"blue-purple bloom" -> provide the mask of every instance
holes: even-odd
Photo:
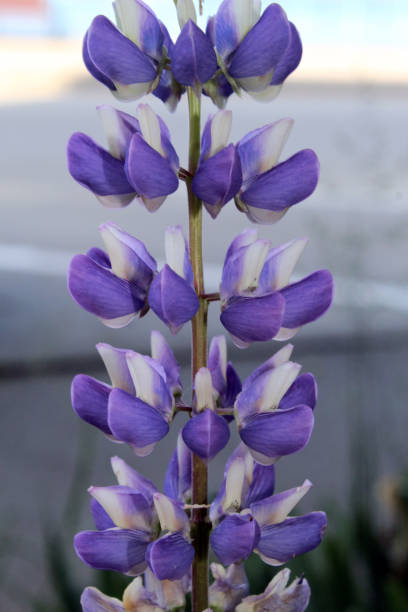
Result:
[[[308,480],[299,487],[276,494],[269,494],[273,486],[273,481],[267,486],[267,472],[259,472],[261,487],[251,499],[248,487],[250,471],[245,464],[246,453],[239,447],[232,456],[227,466],[222,487],[210,510],[210,515],[213,521],[213,530],[210,537],[211,546],[223,565],[238,563],[249,557],[252,552],[258,553],[264,562],[270,565],[281,565],[299,554],[303,554],[319,545],[326,525],[326,515],[321,512],[314,512],[298,517],[287,516],[312,486]],[[256,475],[252,480],[256,492]]]
[[[201,199],[212,218],[216,218],[223,206],[237,194],[242,184],[242,175],[240,159],[236,148],[233,144],[227,145],[231,127],[232,115],[231,111],[220,111],[214,115],[209,117],[203,130],[201,146],[201,152],[198,169],[192,181],[192,188],[195,194]]]
[[[179,580],[188,573],[194,554],[193,549],[189,541],[189,520],[181,504],[158,492],[155,487],[126,464],[115,458],[116,470],[120,476],[120,482],[128,483],[107,487],[92,487],[88,490],[94,501],[94,516],[96,513],[95,506],[105,513],[110,522],[104,524],[98,531],[86,531],[78,533],[75,537],[74,544],[78,556],[87,564],[96,569],[107,569],[133,576],[140,575],[149,567],[158,580]],[[165,532],[160,537],[156,535]]]
[[[152,111],[148,104],[139,104],[138,109],[139,120],[126,113],[117,110],[109,106],[100,106],[99,110],[108,144],[108,150],[103,149],[84,133],[75,133],[69,141],[67,151],[69,171],[75,180],[91,191],[104,206],[116,208],[126,206],[135,198],[139,199],[150,212],[157,210],[169,194],[173,193],[178,187],[179,158],[171,143],[169,130],[162,119]]]
[[[208,35],[212,36],[218,55],[220,67],[235,90],[243,89],[257,99],[270,100],[278,93],[283,82],[300,62],[302,51],[301,41],[294,25],[288,21],[286,14],[278,4],[270,4],[261,15],[261,2],[257,0],[250,2],[243,0],[223,0],[214,18],[210,19],[207,29]]]
[[[258,239],[257,231],[248,229],[237,236],[230,245],[225,258],[220,289],[221,305],[221,322],[230,333],[235,344],[243,348],[255,341],[286,340],[294,336],[300,327],[315,320],[324,314],[331,304],[333,295],[333,278],[328,270],[319,270],[297,282],[290,284],[290,276],[307,242],[304,238],[297,240],[273,248],[270,241]]]
[[[193,318],[199,308],[199,300],[193,288],[193,274],[189,257],[187,241],[184,236],[181,226],[168,227],[165,236],[165,250],[167,263],[154,279],[149,290],[148,301],[150,306],[155,313],[169,328],[173,334],[177,333],[185,323]]]
[[[195,88],[199,93],[201,89],[201,85],[210,80],[214,75],[218,68],[216,55],[211,41],[207,36],[195,23],[191,18],[183,27],[179,36],[171,52],[171,67],[172,73],[177,82],[185,86],[189,86]]]
[[[183,428],[182,434],[184,442],[190,450],[204,460],[211,460],[225,447],[229,440],[230,434],[227,422],[224,418],[216,413],[215,395],[212,381],[211,372],[206,368],[201,368],[196,374],[194,382],[194,415]]]
[[[234,419],[230,414],[237,396],[240,392],[242,388],[241,380],[231,362],[227,360],[227,346],[225,336],[220,335],[213,338],[210,344],[208,356],[208,368],[211,374],[213,387],[216,395],[217,414],[223,414],[228,421]]]
[[[145,356],[130,350],[120,349],[101,343],[96,346],[103,360],[111,381],[111,385],[82,374],[76,376],[72,382],[71,395],[73,408],[82,419],[99,429],[114,440],[130,444],[137,455],[144,456],[150,453],[158,441],[167,434],[173,415],[176,397],[180,394],[179,367],[169,346],[159,332],[152,333],[152,353],[156,358]]]
[[[294,121],[286,118],[258,129],[247,134],[238,144],[238,153],[241,161],[243,181],[240,191],[235,198],[238,209],[244,211],[251,222],[255,223],[268,224],[274,223],[280,219],[291,206],[300,202],[312,194],[316,187],[319,176],[319,163],[316,154],[310,149],[302,150],[283,162],[278,161]]]
[[[171,44],[170,38],[165,27],[156,17],[149,7],[140,0],[115,0],[113,3],[119,30],[105,17],[100,15],[94,19],[85,36],[83,47],[83,56],[84,62],[91,75],[111,90],[115,97],[121,100],[133,100],[153,91],[157,87],[161,71],[166,63]]]
[[[289,361],[293,349],[293,345],[287,345],[256,369],[245,381],[242,390],[235,403],[235,416],[240,436],[256,461],[264,465],[271,465],[280,457],[302,450],[307,444],[312,434],[314,423],[313,411],[317,400],[317,385],[312,374],[306,373],[299,376],[301,368],[299,364]]]
[[[100,318],[103,323],[109,327],[118,328],[128,325],[135,317],[144,315],[148,310],[147,295],[150,285],[157,270],[157,263],[147,250],[143,243],[112,223],[105,223],[98,227],[107,252],[97,248],[91,248],[86,255],[77,255],[72,259],[68,273],[68,288],[74,300],[84,309]]]

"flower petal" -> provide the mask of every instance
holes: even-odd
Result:
[[[306,149],[297,153],[287,160],[279,164],[254,180],[247,190],[240,195],[241,200],[248,206],[280,212],[291,206],[300,202],[312,194],[317,185],[319,173],[319,163],[316,155],[312,150]]]
[[[237,563],[248,558],[258,543],[260,536],[260,530],[258,525],[251,515],[247,514],[243,515],[233,514],[227,516],[212,532],[210,538],[211,545],[216,555],[224,565],[229,565],[233,563]]]
[[[275,486],[275,470],[274,465],[264,466],[254,462],[253,469],[252,480],[244,503],[244,507],[248,507],[252,504],[273,494]]]
[[[189,535],[190,527],[190,522],[182,504],[167,496],[158,492],[154,494],[154,503],[155,507],[162,531],[176,532],[181,531],[187,536]]]
[[[111,570],[123,573],[129,575],[137,575],[142,573],[146,568],[145,554],[150,539],[150,535],[144,531],[140,530],[114,529],[110,529],[105,531],[86,531],[78,533],[74,539],[74,546],[77,554],[83,562],[95,569]]]
[[[165,233],[165,251],[167,263],[174,272],[183,278],[191,285],[193,285],[193,273],[189,256],[188,244],[185,238],[181,225],[167,227]]]
[[[241,438],[248,448],[271,458],[288,455],[299,451],[305,447],[310,439],[314,423],[313,412],[311,408],[307,406],[297,406],[293,408],[285,410],[276,410],[272,412],[257,414],[241,429],[240,434]]]
[[[331,274],[328,270],[319,270],[298,282],[290,285],[279,291],[285,300],[286,304],[282,322],[282,326],[286,328],[295,328],[315,320],[324,314],[328,309],[332,303],[334,287],[333,286],[333,278]]]
[[[113,4],[118,21],[123,34],[133,42],[140,49],[147,55],[160,62],[163,52],[163,47],[164,37],[158,20],[151,9],[145,3],[138,0],[115,0]]]
[[[136,133],[131,139],[126,160],[125,169],[130,182],[138,193],[150,199],[154,199],[162,196],[166,196],[176,191],[178,184],[178,179],[168,160],[149,145],[145,141],[141,135]]]
[[[243,564],[232,564],[227,569],[218,564],[211,563],[211,572],[215,580],[211,585],[209,591],[209,602],[214,609],[221,610],[225,612],[234,612],[236,606],[249,592],[249,584]]]
[[[90,59],[97,69],[116,84],[129,85],[139,83],[147,84],[146,94],[150,85],[156,78],[157,72],[153,63],[139,48],[118,30],[106,17],[99,15],[93,21],[88,31],[87,46]]]
[[[122,441],[133,445],[137,448],[143,448],[157,442],[165,436],[169,430],[169,426],[157,410],[139,399],[132,396],[120,389],[114,389],[109,397],[108,410],[108,419],[109,425],[116,438]]]
[[[227,146],[230,134],[232,121],[232,111],[219,111],[214,115],[209,117],[204,127],[202,136],[200,162],[214,155],[219,152]]]
[[[99,146],[84,133],[75,133],[70,138],[67,149],[68,167],[71,176],[80,184],[98,196],[111,196],[110,205],[114,207],[127,206],[136,195],[135,191],[128,181],[124,169],[123,162],[115,157]]]
[[[93,498],[98,502],[107,513],[117,527],[124,529],[141,529],[148,532],[151,530],[152,516],[151,506],[143,495],[135,490],[126,487],[120,486],[95,487],[91,487],[87,490]]]
[[[162,366],[165,372],[167,385],[173,395],[180,395],[182,391],[182,387],[180,379],[180,366],[176,359],[172,350],[162,334],[158,331],[154,330],[151,333],[151,352],[152,358],[159,362]]]
[[[251,132],[246,135],[238,144],[238,151],[241,161],[244,182],[249,181],[259,175],[268,171],[277,164],[294,122],[293,119],[285,118]]]
[[[204,202],[209,213],[215,218],[223,206],[236,195],[241,186],[242,180],[241,163],[235,146],[231,144],[227,147],[201,163],[192,181],[192,188],[195,194]]]
[[[134,117],[128,114],[118,110],[108,105],[102,105],[97,108],[101,119],[108,144],[108,148],[111,155],[124,162],[126,156],[126,152],[132,135],[140,129],[138,120]]]
[[[270,250],[267,257],[260,276],[258,286],[258,291],[262,294],[282,289],[288,285],[292,272],[304,249],[308,241],[307,239],[298,239],[281,245],[278,247]]]
[[[244,421],[256,413],[276,410],[283,396],[292,384],[298,375],[301,369],[300,365],[290,361],[282,364],[275,368],[268,369],[263,373],[256,377],[253,383],[245,386],[236,403],[236,411],[240,422]]]
[[[176,333],[184,323],[191,320],[199,309],[199,301],[195,292],[187,282],[173,271],[168,265],[165,265],[161,272],[156,276],[151,285],[148,296],[149,305],[156,314],[170,329],[172,333]]]
[[[121,601],[115,598],[112,598],[105,595],[95,587],[86,587],[82,594],[80,602],[82,607],[82,612],[125,612],[125,609]]]
[[[302,43],[298,32],[293,23],[289,22],[290,28],[290,41],[288,46],[275,69],[271,83],[272,86],[280,85],[288,77],[290,73],[294,71],[301,61],[302,55]]]
[[[90,507],[92,516],[95,526],[99,531],[108,529],[116,527],[114,523],[108,514],[97,500],[92,497]]]
[[[112,387],[117,387],[122,389],[131,394],[135,393],[133,382],[129,372],[126,360],[126,349],[119,349],[105,343],[98,343],[96,347],[103,361],[109,375],[111,381]]]
[[[229,73],[232,77],[237,79],[265,75],[275,68],[278,64],[289,43],[290,35],[290,27],[285,13],[281,7],[277,4],[272,4],[267,7],[259,20],[243,39],[233,56],[229,69]]]
[[[87,256],[77,255],[72,259],[68,273],[68,288],[74,300],[87,311],[107,321],[129,315],[133,317],[145,307],[145,296],[137,284],[120,279],[104,267],[97,264]],[[125,324],[129,322],[128,318]]]
[[[192,22],[197,23],[197,16],[193,0],[178,0],[177,5],[177,15],[179,24],[181,29],[184,27],[189,20],[194,21]]]
[[[286,519],[292,510],[307,493],[313,485],[309,480],[305,480],[302,485],[260,500],[255,503],[251,504],[251,512],[261,528],[267,525],[279,523]]]
[[[128,281],[133,281],[137,283],[140,288],[146,291],[150,285],[154,275],[157,271],[157,264],[153,257],[149,254],[145,246],[142,242],[121,229],[114,223],[108,222],[99,226],[99,230],[109,256],[112,272],[118,277]]]
[[[109,395],[112,389],[111,387],[91,377],[85,375],[79,374],[73,380],[71,388],[71,400],[73,408],[80,418],[86,422],[96,427],[108,435],[113,434],[108,424],[108,403]]]
[[[170,421],[172,415],[173,403],[171,394],[167,384],[165,372],[160,363],[151,358],[129,350],[126,357],[129,370],[131,376],[136,390],[136,396],[144,402],[157,409],[162,416],[166,421]]]
[[[299,376],[292,384],[279,403],[279,409],[285,409],[302,404],[314,409],[317,401],[317,396],[318,392],[316,380],[311,373],[304,373]]]
[[[171,64],[172,72],[176,80],[183,85],[193,87],[198,83],[202,84],[208,81],[214,75],[217,70],[217,59],[211,41],[194,22],[190,19],[183,28],[175,44],[171,58]]]
[[[251,28],[252,28],[259,19],[261,11],[261,0],[255,0],[251,1],[245,0],[224,0],[221,4],[217,12],[214,23],[215,37],[216,47],[222,58],[226,59],[237,47]]]
[[[167,496],[180,501],[191,498],[192,474],[192,455],[184,441],[180,431],[177,441],[177,446],[171,458],[166,471],[164,486],[164,492]]]
[[[257,298],[233,298],[228,303],[220,318],[223,325],[232,335],[245,343],[257,341],[266,341],[272,339],[280,329],[284,313],[285,303],[278,291],[272,294]]]
[[[214,413],[210,408],[190,419],[184,427],[182,433],[184,442],[193,452],[201,458],[210,460],[215,457],[218,452],[224,448],[228,442],[230,435],[228,424],[222,417]]]
[[[111,465],[120,486],[121,485],[133,489],[144,496],[151,506],[153,503],[153,494],[158,491],[154,484],[148,479],[140,475],[137,471],[132,468],[122,459],[118,457],[111,457]]]
[[[263,561],[271,565],[279,565],[287,562],[297,556],[310,551],[317,547],[321,542],[327,523],[326,515],[322,512],[313,512],[302,516],[288,519],[278,524],[265,526],[261,530],[261,536],[257,548],[257,550],[261,556]]]
[[[189,570],[194,557],[194,550],[191,544],[186,541],[179,531],[164,536],[149,545],[146,554],[146,559],[149,566],[155,576],[160,580],[174,580],[181,579]]]

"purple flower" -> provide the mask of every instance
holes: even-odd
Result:
[[[241,164],[237,149],[233,144],[227,145],[230,133],[232,116],[231,111],[220,111],[208,119],[203,131],[199,164],[197,171],[192,182],[192,188],[196,196],[201,199],[210,215],[215,219],[223,206],[236,195],[241,186],[242,180]]]
[[[230,512],[238,511],[249,507],[251,503],[262,499],[268,497],[273,494],[275,485],[275,469],[273,465],[267,466],[262,465],[256,462],[246,447],[241,443],[231,455],[226,464],[223,482],[217,495],[210,507],[210,520],[214,522],[218,521],[221,517]]]
[[[284,162],[278,163],[279,158],[293,123],[292,119],[283,119],[247,134],[238,144],[238,151],[241,162],[243,178],[242,188],[235,199],[238,208],[243,211],[252,222],[264,224],[274,223],[280,219],[290,207],[305,199],[315,190],[319,175],[319,163],[316,155],[310,148],[300,151]]]
[[[139,104],[138,110],[140,133],[135,133],[131,138],[127,152],[125,164],[125,170],[129,181],[140,196],[147,210],[154,212],[160,207],[168,195],[177,190],[178,184],[179,159],[175,150],[171,143],[169,130],[163,120],[151,110],[148,104]]]
[[[289,360],[293,347],[288,344],[253,372],[251,376],[244,382],[243,388],[235,404],[235,415],[241,439],[248,448],[256,461],[264,465],[271,465],[280,457],[297,452],[305,447],[309,440],[314,426],[313,412],[317,398],[317,387],[313,375],[309,373],[298,375],[302,366]]]
[[[179,159],[171,143],[169,131],[162,119],[152,111],[148,105],[140,104],[138,108],[139,120],[127,114],[105,105],[98,108],[101,117],[108,144],[108,150],[103,149],[84,133],[75,133],[69,141],[67,151],[69,171],[75,180],[91,191],[105,207],[122,207],[128,205],[136,196],[151,213],[159,208],[169,194],[174,192],[178,186]],[[144,171],[149,166],[149,172]]]
[[[146,486],[146,480],[125,464],[125,470],[120,465],[122,478],[125,471],[125,481],[130,482],[131,486],[125,485],[106,487],[91,487],[89,491],[96,504],[100,506],[112,523],[99,531],[86,531],[78,533],[75,537],[74,544],[78,556],[87,564],[96,569],[107,569],[133,576],[140,575],[149,567],[158,580],[179,580],[188,573],[194,554],[193,548],[189,542],[189,521],[182,505],[160,493]],[[158,537],[159,532],[167,532]]]
[[[190,18],[182,28],[181,32],[171,52],[171,67],[172,73],[177,82],[185,86],[189,86],[195,88],[199,94],[202,85],[211,79],[214,75],[218,68],[216,55],[211,41],[203,31],[198,27],[194,21]]]
[[[77,255],[72,259],[68,273],[68,288],[74,300],[87,311],[99,317],[103,323],[109,327],[118,328],[126,326],[137,316],[142,316],[148,311],[147,293],[157,269],[157,264],[142,242],[128,234],[112,223],[105,223],[98,228],[105,245],[107,253],[97,248],[93,248],[85,255]]]
[[[304,612],[308,606],[311,594],[309,585],[306,579],[302,578],[294,580],[288,587],[288,583],[290,576],[290,570],[286,568],[275,575],[261,595],[246,596],[236,608],[236,612],[259,612],[268,610],[270,612]]]
[[[185,323],[191,320],[199,309],[199,300],[193,288],[193,274],[188,252],[188,247],[181,225],[167,228],[165,236],[165,250],[167,263],[155,278],[152,283],[149,291],[148,300],[150,306],[155,313],[169,328],[173,334],[177,333]]]
[[[84,133],[76,133],[70,138],[67,149],[68,165],[69,171],[73,178],[80,184],[91,191],[104,206],[116,208],[128,205],[137,195],[134,188],[129,182],[126,174],[124,165],[128,147],[131,139],[134,134],[140,131],[140,126],[137,119],[128,114],[105,105],[98,108],[108,144],[108,150],[103,149]]]
[[[212,33],[222,70],[237,91],[242,88],[256,98],[270,99],[278,93],[281,85],[286,78],[299,64],[302,52],[301,42],[296,29],[288,20],[286,14],[278,4],[270,4],[261,15],[261,3],[257,1],[248,3],[241,0],[223,0],[213,21],[209,25],[208,30]]]
[[[290,283],[290,276],[307,242],[305,239],[295,240],[275,248],[266,240],[259,240],[256,230],[246,230],[235,238],[228,249],[224,263],[220,289],[221,303],[221,322],[230,333],[235,344],[243,348],[255,341],[286,340],[294,336],[301,326],[315,320],[324,314],[331,304],[333,295],[333,278],[328,270],[319,270],[295,283]]]
[[[290,512],[311,487],[310,481],[305,481],[302,486],[252,502],[249,507],[241,510],[239,506],[231,506],[229,511],[219,519],[219,523],[213,530],[210,537],[211,546],[219,559],[225,565],[239,562],[249,557],[252,552],[259,554],[263,561],[270,565],[280,565],[287,562],[296,556],[312,550],[320,544],[327,523],[325,514],[321,512],[314,512],[298,517],[288,517]]]
[[[106,17],[99,15],[94,19],[85,36],[83,47],[83,59],[88,70],[96,79],[108,87],[116,98],[123,100],[134,100],[154,90],[157,85],[161,71],[167,60],[170,38],[165,28],[146,4],[140,0],[117,0],[113,3],[119,30]]]
[[[75,411],[81,418],[115,440],[130,444],[138,455],[144,456],[152,451],[157,441],[167,434],[173,414],[174,404],[173,394],[179,395],[181,389],[178,377],[178,365],[170,348],[160,334],[155,331],[152,335],[152,353],[157,357],[154,359],[128,350],[114,348],[107,344],[98,344],[97,349],[103,360],[111,380],[111,386],[81,373],[74,378],[71,389],[72,404]]]
[[[190,450],[204,460],[211,460],[225,447],[228,442],[230,435],[228,424],[224,418],[216,413],[215,398],[214,390],[212,382],[211,372],[206,368],[202,368],[196,373],[194,384],[194,415],[183,428],[182,434],[184,442]]]
[[[249,592],[249,585],[245,570],[242,564],[232,564],[227,568],[215,563],[211,563],[211,570],[214,580],[209,589],[209,600],[211,605],[217,609],[227,612],[234,612],[236,606]]]

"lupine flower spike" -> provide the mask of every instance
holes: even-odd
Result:
[[[96,528],[78,533],[73,541],[77,556],[93,569],[116,571],[131,578],[120,600],[89,586],[81,595],[83,612],[153,612],[185,610],[190,592],[192,612],[305,612],[311,592],[306,577],[290,579],[289,569],[279,570],[261,594],[252,594],[243,562],[255,554],[267,565],[280,566],[320,545],[327,522],[325,512],[307,510],[301,515],[294,510],[312,486],[308,478],[298,487],[275,491],[275,476],[288,455],[301,452],[310,441],[314,426],[317,386],[314,376],[292,360],[293,345],[287,343],[243,380],[227,355],[227,337],[217,334],[207,346],[207,315],[212,302],[220,301],[220,322],[240,349],[256,342],[285,341],[326,312],[333,298],[333,278],[327,270],[316,271],[295,281],[291,276],[308,240],[303,237],[278,245],[271,234],[261,240],[251,227],[232,239],[225,227],[222,235],[227,247],[218,293],[205,293],[202,241],[202,207],[216,220],[225,206],[235,206],[251,223],[271,225],[314,192],[319,178],[319,161],[312,149],[304,149],[281,161],[282,152],[294,122],[287,117],[240,135],[238,142],[230,142],[232,112],[224,109],[233,93],[267,101],[275,97],[302,57],[302,46],[298,32],[280,5],[272,2],[261,11],[261,0],[223,0],[203,31],[199,24],[204,2],[178,0],[173,3],[181,31],[173,42],[165,25],[143,0],[114,0],[115,24],[103,15],[95,16],[85,35],[82,55],[89,73],[120,101],[133,101],[151,93],[174,111],[184,93],[189,107],[189,164],[182,168],[166,123],[144,100],[137,108],[137,117],[106,105],[98,107],[106,139],[106,149],[84,133],[74,133],[68,144],[68,168],[73,178],[116,216],[99,227],[103,248],[93,247],[72,258],[68,274],[68,289],[77,304],[110,328],[123,328],[150,313],[174,335],[191,320],[192,397],[185,396],[180,366],[165,336],[156,330],[151,333],[151,352],[146,356],[132,334],[131,348],[118,348],[101,341],[96,347],[107,371],[109,382],[78,373],[71,385],[72,406],[81,419],[99,430],[110,442],[128,445],[139,459],[160,451],[155,447],[180,420],[176,445],[163,472],[163,490],[116,455],[110,462],[118,484],[90,487],[90,512]],[[144,210],[132,205],[138,224],[138,238],[119,226],[122,208],[135,201],[154,214],[183,181],[187,188],[189,234],[187,238],[177,217],[164,234],[165,264],[160,268],[141,238]],[[223,481],[214,499],[208,499],[208,473],[212,459],[227,448],[231,431],[240,441],[226,461]],[[202,95],[207,96],[220,110],[200,124]],[[212,586],[207,554],[210,546],[217,561],[211,564]],[[183,198],[177,193],[177,216],[182,210]]]

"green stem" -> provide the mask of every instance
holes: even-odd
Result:
[[[195,555],[192,571],[192,612],[201,612],[208,607],[208,560],[209,526],[207,504],[208,476],[207,465],[197,456],[193,454],[192,465],[192,505],[201,506],[192,510],[192,532]],[[202,203],[194,194],[191,188],[191,182],[187,183],[189,211],[189,239],[190,257],[194,275],[194,287],[198,296],[204,295],[203,261],[202,248]],[[193,380],[196,373],[201,367],[207,367],[207,321],[208,303],[205,298],[200,297],[200,307],[192,322],[192,372]],[[188,87],[189,119],[190,128],[189,151],[189,171],[193,176],[197,168],[200,151],[200,128],[201,100],[192,89]]]

